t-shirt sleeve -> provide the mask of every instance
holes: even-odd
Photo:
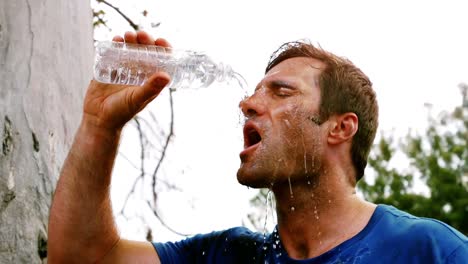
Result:
[[[208,234],[198,235],[176,242],[156,243],[152,243],[157,252],[162,264],[195,263],[199,263],[201,258],[207,257],[212,254],[216,250],[216,246],[219,242],[222,232],[213,232]]]
[[[153,243],[154,248],[157,252],[162,264],[197,263],[221,263],[225,264],[232,263],[246,263],[245,259],[250,259],[257,254],[257,250],[256,241],[260,241],[260,236],[243,227],[237,227],[231,229],[204,234],[197,235],[177,242]]]

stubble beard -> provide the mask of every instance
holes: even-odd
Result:
[[[273,152],[268,150],[264,148],[263,142],[253,154],[244,161],[243,160],[239,169],[238,168],[237,176],[238,182],[243,185],[254,188],[268,188],[275,182],[276,174],[279,168],[279,164],[274,162],[276,159],[275,155],[272,155]]]
[[[255,152],[246,160],[242,162],[237,174],[238,183],[253,188],[270,188],[276,185],[280,185],[292,182],[296,184],[307,184],[313,186],[318,184],[320,175],[323,174],[323,162],[321,156],[321,146],[317,139],[313,144],[313,151],[308,152],[304,150],[302,142],[296,142],[294,147],[285,148],[283,147],[267,148],[267,142],[263,142]]]

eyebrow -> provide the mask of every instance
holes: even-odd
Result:
[[[255,88],[255,92],[256,91],[265,85],[270,86],[275,88],[282,87],[291,89],[295,89],[296,87],[296,85],[292,82],[287,80],[281,79],[274,79],[270,80],[266,80],[263,84],[261,83]]]
[[[274,79],[269,82],[270,85],[274,87],[279,87],[292,88],[290,89],[296,88],[296,85],[290,81],[285,80],[281,79]]]

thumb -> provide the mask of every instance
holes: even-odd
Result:
[[[143,86],[138,87],[134,87],[135,90],[133,91],[132,98],[133,105],[136,106],[135,108],[140,110],[146,106],[150,101],[157,97],[166,85],[170,82],[170,78],[168,74],[163,72],[159,72],[154,74],[147,80]]]

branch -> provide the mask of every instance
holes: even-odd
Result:
[[[140,115],[139,119],[142,125],[145,125],[145,129],[142,128],[143,131],[144,129],[146,133],[144,135],[147,140],[146,144],[155,149],[158,150],[162,148],[162,144],[158,144],[158,146],[157,146],[152,142],[153,141],[148,139],[148,133],[146,132],[149,128],[150,132],[149,134],[153,136],[157,139],[156,142],[161,143],[160,141],[162,141],[160,139],[165,137],[165,132],[161,129],[157,132],[159,132],[159,136],[151,124],[144,118],[143,119]],[[157,123],[154,124],[155,127],[159,127],[159,124]]]
[[[138,117],[134,117],[133,120],[135,121],[137,129],[139,134],[140,146],[140,157],[141,161],[140,168],[140,175],[139,177],[143,178],[145,174],[144,166],[145,164],[145,151],[143,135],[143,131],[142,131],[140,123],[138,119],[139,119]]]
[[[137,167],[138,166],[134,164],[123,152],[119,151],[118,154],[128,162],[134,169],[139,170],[141,169]]]
[[[154,130],[152,129],[150,124],[143,118],[139,114],[138,118],[140,123],[140,130],[145,132],[142,135],[145,142],[144,144],[145,149],[154,149],[158,151],[162,148],[162,144],[158,144],[157,147],[153,142],[153,141],[157,141],[157,142],[161,141],[160,138],[164,138],[164,134],[160,135],[159,136],[155,134],[153,136],[158,140],[152,140],[149,138]],[[148,132],[148,127],[152,131]],[[151,158],[149,157],[144,157],[147,158]]]
[[[188,236],[188,234],[184,234],[177,231],[172,228],[162,219],[157,211],[156,207],[157,196],[156,189],[156,185],[157,181],[164,183],[167,187],[181,191],[177,187],[156,177],[163,162],[165,158],[167,149],[174,134],[174,113],[173,94],[172,94],[174,90],[170,89],[169,91],[170,111],[170,120],[169,131],[166,137],[166,139],[161,152],[161,155],[151,177],[152,177],[152,184],[153,204],[152,206],[150,200],[147,200],[147,203],[154,215],[160,222],[162,225],[170,231],[181,236]],[[145,163],[144,161],[146,157],[145,154],[145,139],[143,131],[141,124],[142,119],[140,117],[136,117],[132,120],[135,121],[135,126],[138,132],[139,136],[140,150],[140,159],[141,163],[139,168],[134,164],[129,161],[133,167],[140,170],[140,174],[134,181],[131,188],[124,201],[122,208],[119,212],[119,214],[126,218],[124,211],[131,196],[135,194],[137,185],[140,180],[144,179],[146,174],[144,169]]]
[[[177,191],[182,192],[182,189],[181,189],[175,185],[163,179],[157,178],[156,180],[159,182],[163,183],[168,188],[172,190],[173,190]],[[134,169],[139,170],[141,170],[123,153],[121,152],[117,153],[131,165]],[[149,174],[145,172],[145,177],[149,175]]]
[[[145,124],[150,131],[153,136],[156,137],[164,137],[165,133],[162,129],[159,129],[158,133],[156,132],[154,127],[152,126],[151,125],[149,121],[144,118],[140,117],[141,121]],[[153,124],[157,127],[160,127],[159,123],[151,117],[152,121],[156,124]],[[149,112],[150,114],[154,116],[154,115],[150,110]],[[158,134],[159,132],[159,136]]]
[[[151,206],[151,205],[150,201],[147,201],[147,205],[148,205],[150,209],[163,226],[172,232],[178,235],[186,237],[192,235],[190,234],[181,233],[174,229],[168,225],[167,225],[163,219],[158,213],[155,207]]]
[[[152,120],[156,126],[158,129],[159,127],[159,134],[164,135],[165,133],[165,132],[161,127],[163,126],[159,125],[159,123],[156,117],[152,111],[149,111],[149,114]]]
[[[141,162],[139,170],[140,170],[140,174],[134,181],[131,188],[124,201],[122,208],[119,212],[119,214],[125,217],[124,212],[128,202],[129,198],[134,194],[136,190],[136,186],[139,180],[143,179],[146,174],[144,169],[145,163],[145,151],[144,136],[140,121],[138,116],[133,118],[133,121],[135,121],[137,130],[139,135],[140,149],[140,160]],[[169,188],[181,191],[177,187],[165,181],[155,178],[155,174],[153,174],[153,180],[158,180],[165,184]],[[134,168],[138,169],[136,165],[131,162],[122,152],[121,154]],[[159,161],[160,164],[164,156],[164,152]],[[170,97],[171,103],[171,110],[172,108],[172,96]],[[173,120],[173,116],[171,114],[171,120]],[[154,190],[153,188],[153,198],[154,196]],[[153,186],[157,185],[154,182]],[[172,124],[171,126],[171,132],[172,130]]]
[[[129,199],[131,195],[135,193],[136,185],[140,179],[143,179],[140,176],[136,178],[132,185],[132,187],[130,191],[127,195],[122,207],[118,214],[124,216],[126,219],[124,212],[125,209],[127,205]]]
[[[161,156],[158,162],[152,175],[152,184],[153,200],[153,204],[155,208],[156,206],[157,195],[156,190],[156,176],[165,157],[167,149],[169,145],[171,139],[174,134],[173,131],[174,123],[174,119],[173,98],[173,90],[169,89],[170,111],[170,123],[169,132],[167,135],[166,140],[161,153]]]
[[[135,192],[136,186],[136,185],[140,179],[144,179],[145,172],[144,167],[145,163],[145,152],[143,138],[143,134],[140,123],[138,119],[138,117],[134,117],[132,121],[135,121],[137,130],[139,134],[140,148],[140,162],[141,160],[140,169],[140,174],[135,180],[130,191],[127,195],[121,210],[120,210],[119,214],[125,215],[124,214],[124,210],[131,195]]]
[[[99,3],[103,3],[107,5],[108,6],[113,9],[125,19],[136,32],[139,28],[140,27],[136,24],[128,17],[122,12],[121,13],[120,9],[106,1],[107,0],[95,0]]]

